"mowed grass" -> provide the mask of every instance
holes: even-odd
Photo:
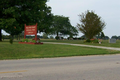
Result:
[[[113,47],[120,48],[120,40],[117,40],[116,43],[109,43],[109,40],[102,40],[102,44],[96,43],[84,43],[84,40],[56,40],[50,39],[52,40],[48,39],[44,39],[40,41],[45,42],[53,42],[66,43],[78,44],[82,44],[91,45],[100,46]]]
[[[18,42],[13,42],[15,43],[11,44],[8,42],[0,42],[0,60],[9,59],[21,59],[36,58],[44,58],[59,57],[77,56],[95,55],[100,55],[111,54],[115,54],[120,53],[120,51],[109,50],[103,49],[90,48],[84,47],[75,46],[65,45],[49,44],[45,44],[45,43],[42,45],[38,45],[22,44],[18,44]]]

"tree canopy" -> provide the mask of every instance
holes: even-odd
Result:
[[[59,34],[66,35],[73,35],[71,36],[76,35],[77,35],[78,31],[77,30],[74,26],[72,26],[68,17],[61,16],[57,15],[56,14],[53,18],[53,22],[51,27],[52,29],[52,30],[51,34],[57,34],[55,35],[59,36]]]
[[[118,39],[118,36],[115,35],[110,38],[117,39]]]
[[[52,20],[51,7],[47,6],[46,4],[47,0],[4,0],[0,1],[0,30],[3,29],[12,35],[18,34],[22,32],[24,29],[24,24],[31,25],[38,23],[38,30],[41,32],[45,31],[44,32],[50,31],[49,30],[49,28],[52,22]]]
[[[99,33],[103,31],[101,30],[103,30],[105,26],[105,22],[101,20],[101,17],[100,17],[92,11],[90,12],[91,11],[86,11],[86,12],[79,15],[80,19],[80,22],[81,24],[78,23],[77,26],[82,33],[89,39],[91,39]]]

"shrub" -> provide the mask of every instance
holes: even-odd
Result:
[[[26,39],[23,39],[22,42],[28,42],[28,41],[27,37]]]
[[[59,36],[56,36],[55,39],[58,40],[59,40]]]
[[[85,41],[90,43],[91,41],[92,40],[88,39]]]
[[[36,43],[36,41],[34,40],[31,41],[34,43]]]
[[[62,36],[61,39],[64,39]]]
[[[88,43],[92,42],[93,43],[99,43],[98,39],[90,39],[92,40],[88,39],[85,41],[83,42],[88,42]]]
[[[95,43],[99,43],[98,39],[96,39],[92,41]]]
[[[71,37],[66,38],[69,40],[70,38]]]
[[[9,41],[12,45],[13,43],[13,39],[11,37]]]

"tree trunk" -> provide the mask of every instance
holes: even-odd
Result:
[[[2,29],[0,29],[0,41],[2,41]]]
[[[59,40],[59,35],[57,31],[56,41],[57,40]]]
[[[19,36],[17,34],[16,37],[18,41]]]
[[[18,36],[18,40],[20,40],[20,33]]]
[[[17,40],[20,40],[20,35],[18,34],[17,36],[16,34]]]
[[[11,35],[10,39],[14,39],[14,35]]]
[[[57,38],[58,36],[58,31],[57,33]]]

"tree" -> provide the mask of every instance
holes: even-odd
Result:
[[[43,38],[46,39],[48,39],[48,35],[44,32],[43,34]]]
[[[2,29],[0,29],[0,41],[2,41]]]
[[[46,4],[47,0],[4,0],[0,1],[0,32],[2,28],[3,29],[12,35],[18,34],[22,32],[24,29],[24,24],[31,25],[38,23],[38,30],[42,31],[40,32],[45,31],[50,31],[48,30],[51,24],[51,20],[52,16],[51,11],[51,7],[48,7]]]
[[[120,40],[120,36],[118,36],[119,41]]]
[[[101,38],[104,39],[105,35],[104,36],[104,32],[101,32]]]
[[[74,26],[72,26],[68,17],[61,16],[57,15],[56,14],[53,18],[53,22],[52,27],[51,25],[52,30],[51,34],[56,34],[57,36],[57,38],[60,34],[63,35],[77,35],[78,31],[77,30]]]
[[[81,24],[78,23],[77,26],[82,33],[89,39],[91,39],[95,36],[100,32],[102,32],[102,30],[103,30],[105,26],[105,22],[101,20],[101,17],[100,17],[92,11],[90,11],[92,12],[88,11],[85,13],[81,13],[83,14],[79,15]]]
[[[105,36],[104,39],[107,40],[110,38],[107,36]]]
[[[119,38],[115,35],[110,38],[117,39]]]

